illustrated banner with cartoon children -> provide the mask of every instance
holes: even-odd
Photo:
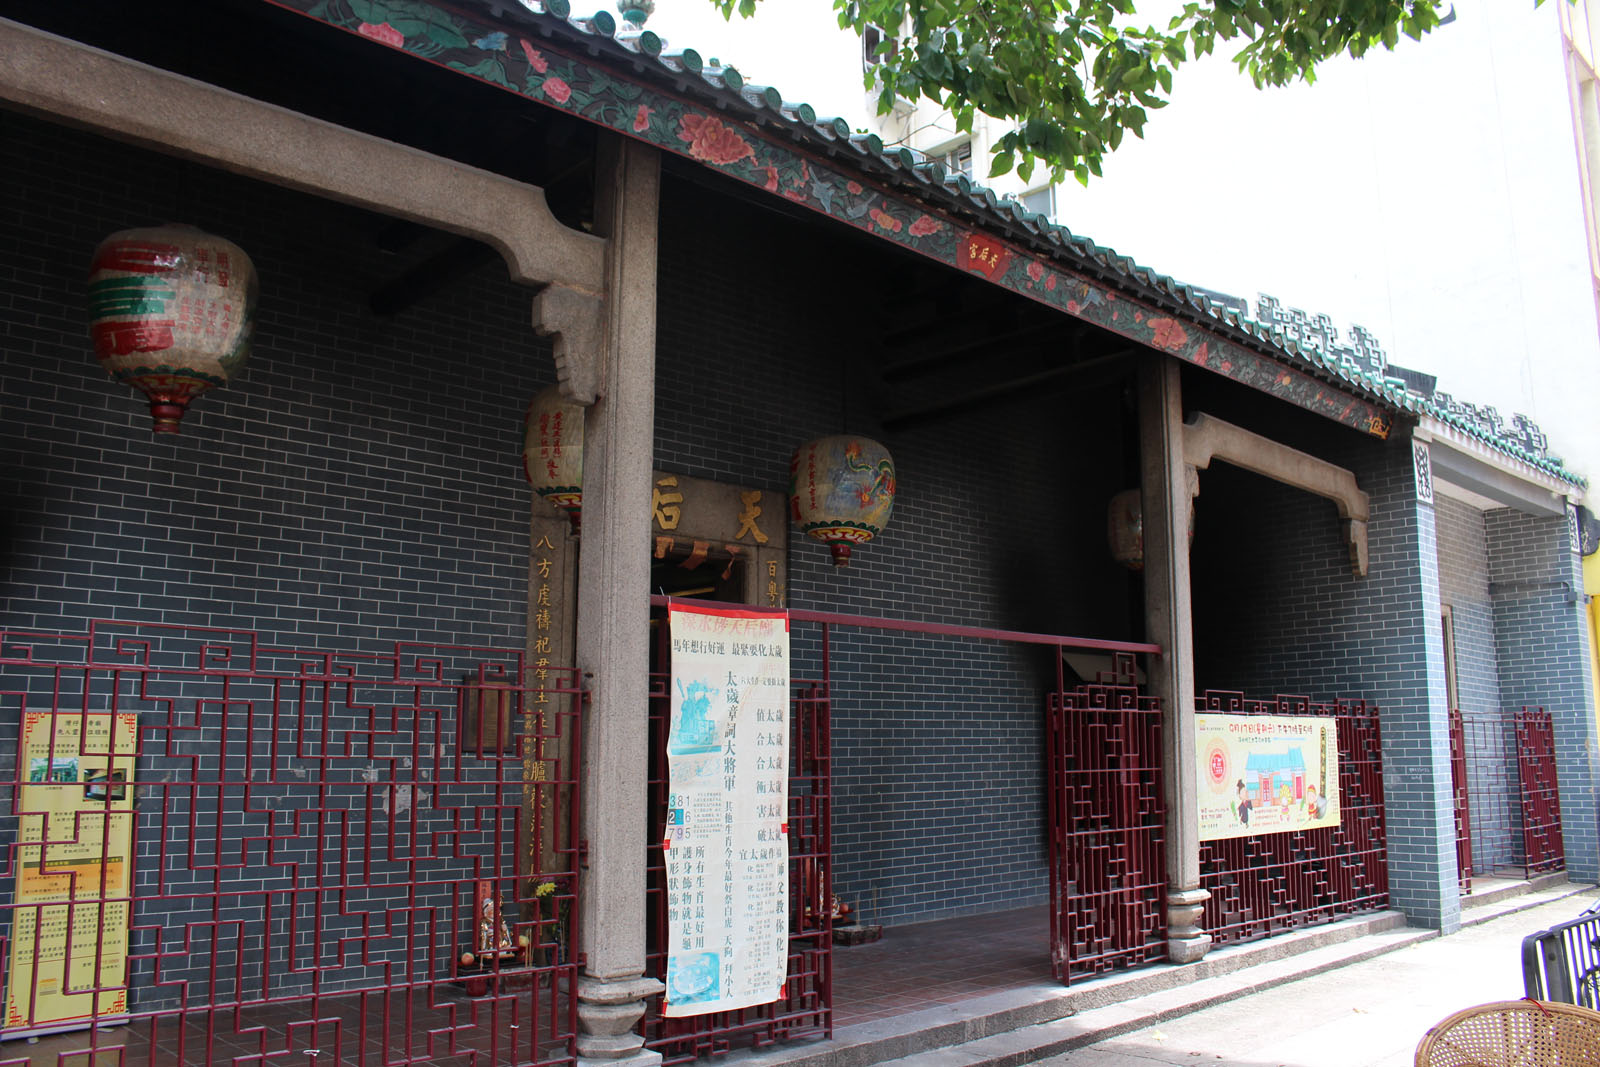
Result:
[[[674,605],[669,608],[671,648],[671,718],[667,743],[669,795],[665,839],[669,947],[664,1016],[690,1016],[769,1003],[779,999],[787,972],[789,912],[788,885],[789,638],[787,613]]]
[[[1340,823],[1338,784],[1338,749],[1336,720],[1330,717],[1293,717],[1202,713],[1196,716],[1196,748],[1198,763],[1199,838],[1204,841],[1336,826]]]
[[[135,714],[60,714],[25,711],[21,725],[15,892],[4,1012],[9,1036],[55,1032],[114,1021],[127,1015],[127,975],[134,827],[133,775],[138,729]]]

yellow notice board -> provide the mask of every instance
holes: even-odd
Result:
[[[127,969],[134,828],[133,787],[138,718],[132,715],[25,712],[19,746],[18,857],[5,1003],[6,1036],[74,1029],[127,1014]]]
[[[1338,826],[1340,822],[1337,723],[1333,717],[1199,714],[1195,718],[1198,767],[1199,838],[1204,841]]]

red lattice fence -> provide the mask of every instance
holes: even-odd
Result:
[[[1529,875],[1564,870],[1564,851],[1552,716],[1543,708],[1524,708],[1513,716],[1517,750],[1517,764],[1519,773],[1523,840],[1526,870]]]
[[[0,745],[14,752],[24,715],[36,729],[111,714],[135,731],[133,892],[121,896],[81,886],[60,909],[94,921],[100,909],[132,911],[126,982],[82,988],[93,1016],[124,1012],[126,1025],[68,1033],[0,1051],[0,1064],[204,1065],[245,1062],[313,1067],[455,1063],[534,1067],[575,1062],[577,740],[581,699],[570,671],[530,671],[520,652],[400,643],[383,652],[302,651],[268,646],[248,631],[94,622],[85,634],[0,633]],[[14,932],[51,922],[50,906],[15,899],[20,862],[40,849],[19,844],[13,832],[0,871],[0,971],[9,981]],[[461,953],[473,947],[479,893],[495,892],[513,949],[461,968]],[[39,795],[30,757],[0,787],[0,814],[37,819],[23,804],[24,786]],[[47,848],[85,849],[102,859],[99,843],[52,836]],[[50,755],[43,775],[67,789],[70,770]],[[75,754],[85,767],[110,755],[91,744]],[[49,955],[46,938],[35,933],[26,950]],[[21,1003],[43,1008],[30,985]],[[0,1038],[19,1034],[13,1018]]]
[[[1388,907],[1389,896],[1378,711],[1361,701],[1315,703],[1306,698],[1281,696],[1268,700],[1249,700],[1239,693],[1211,691],[1196,700],[1201,711],[1286,716],[1327,716],[1336,718],[1339,749],[1340,826],[1204,842],[1200,846],[1201,886],[1212,894],[1206,904],[1203,925],[1217,945],[1255,940],[1293,929]]]
[[[1162,789],[1161,705],[1135,687],[1132,656],[1118,655],[1113,679],[1051,694],[1049,704],[1049,773],[1048,818],[1051,872],[1052,972],[1062,982],[1163,959],[1166,952],[1166,915],[1165,810]]]

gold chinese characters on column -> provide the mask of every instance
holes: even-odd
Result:
[[[528,717],[531,721],[525,748],[525,780],[528,784],[531,815],[538,832],[529,836],[534,855],[530,856],[532,873],[536,876],[553,871],[558,845],[552,791],[545,783],[550,781],[550,758],[559,755],[546,750],[551,738],[551,716],[553,704],[550,692],[553,657],[565,628],[565,620],[557,617],[557,602],[565,599],[551,588],[562,576],[560,551],[549,527],[536,532],[532,560],[533,592],[532,629],[530,643],[533,688],[529,693]]]
[[[6,1028],[11,1031],[48,1032],[80,1028],[127,1014],[127,961],[131,899],[134,826],[133,778],[137,737],[136,715],[24,712],[19,750],[22,780],[18,793],[15,903],[5,1001]]]

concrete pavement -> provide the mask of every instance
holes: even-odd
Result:
[[[1044,1067],[1149,1067],[1153,1064],[1226,1067],[1407,1067],[1424,1032],[1450,1013],[1473,1004],[1523,996],[1519,946],[1524,936],[1574,917],[1597,898],[1592,891],[1469,926],[1452,935],[1412,944],[1387,954],[1236,997],[1204,1009],[1037,1061]]]

